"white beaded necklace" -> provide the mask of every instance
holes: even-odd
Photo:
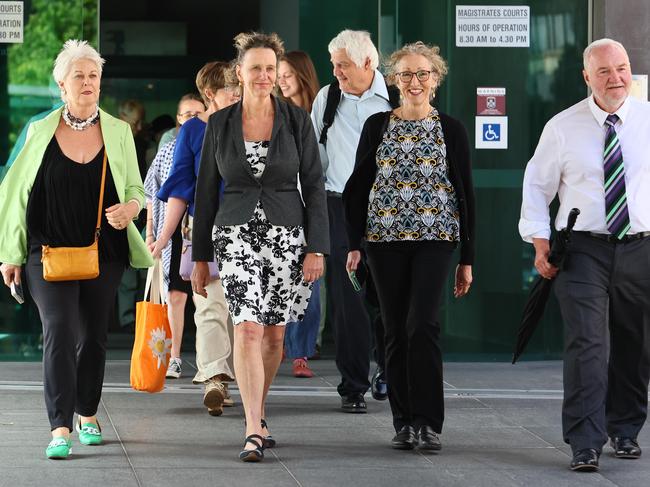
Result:
[[[99,121],[99,109],[96,105],[96,110],[89,118],[85,119],[81,119],[76,117],[70,113],[68,105],[66,104],[62,113],[62,117],[65,123],[71,128],[76,131],[82,131],[98,123]]]

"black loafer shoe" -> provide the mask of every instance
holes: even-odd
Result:
[[[367,406],[364,398],[362,394],[353,394],[351,395],[342,397],[341,402],[342,402],[341,407],[344,412],[353,413],[366,413]]]
[[[399,432],[395,435],[391,441],[392,448],[396,449],[405,450],[410,450],[414,448],[417,443],[417,440],[415,430],[412,426],[406,425],[401,428]]]
[[[574,455],[570,465],[571,470],[585,472],[594,472],[599,470],[599,454],[597,450],[593,449],[584,449],[576,452]]]
[[[385,380],[385,376],[384,369],[378,366],[375,371],[372,377],[371,382],[371,392],[373,399],[381,401],[386,400],[388,396],[387,391],[387,384]]]
[[[423,450],[437,451],[441,450],[441,442],[437,434],[429,425],[424,425],[420,427],[418,434],[418,449]]]
[[[641,457],[642,451],[636,440],[628,437],[614,437],[610,439],[610,444],[614,450],[614,454],[616,458],[633,459],[637,459]]]

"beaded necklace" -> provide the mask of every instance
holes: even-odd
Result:
[[[62,117],[65,123],[71,128],[76,131],[82,131],[92,126],[96,125],[99,121],[99,109],[97,105],[95,112],[88,118],[86,119],[81,119],[76,117],[70,113],[68,105],[66,104],[62,113]]]

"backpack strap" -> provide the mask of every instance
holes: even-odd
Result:
[[[320,136],[319,143],[325,146],[327,142],[327,133],[334,121],[337,108],[340,102],[341,96],[341,90],[337,79],[335,79],[329,84],[327,99],[322,121],[323,123],[323,128]]]
[[[323,124],[323,128],[321,132],[319,143],[325,146],[327,141],[327,133],[329,129],[334,122],[336,111],[341,99],[341,90],[337,79],[334,79],[330,84],[328,90],[328,94],[325,108],[322,120]],[[393,110],[394,109],[400,106],[400,93],[398,88],[394,85],[386,85],[389,98],[389,104]]]

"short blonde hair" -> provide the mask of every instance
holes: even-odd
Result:
[[[241,64],[244,57],[247,51],[254,48],[265,48],[273,50],[278,60],[282,57],[285,51],[283,42],[279,36],[275,33],[271,33],[269,34],[251,31],[253,32],[239,33],[234,39],[234,46],[237,50],[236,64]]]
[[[196,86],[206,106],[211,102],[205,95],[204,90],[207,89],[211,90],[214,94],[220,89],[236,86],[236,83],[233,83],[233,75],[229,73],[233,70],[231,63],[220,61],[213,61],[205,64],[198,72],[195,80]]]
[[[418,40],[417,42],[404,45],[402,48],[392,53],[386,64],[387,75],[389,82],[394,84],[396,80],[397,67],[402,58],[408,55],[421,55],[427,59],[431,64],[431,69],[435,75],[437,80],[435,88],[439,87],[448,71],[448,67],[446,62],[440,55],[440,50],[438,46],[434,45],[428,45]]]
[[[333,38],[328,45],[328,50],[331,55],[337,50],[344,49],[349,57],[359,68],[363,68],[366,59],[370,59],[370,69],[374,70],[378,67],[379,61],[378,51],[372,41],[370,34],[366,31],[358,31],[346,29],[342,31]]]
[[[71,39],[64,43],[63,47],[55,60],[52,74],[57,84],[63,81],[70,71],[73,64],[77,61],[82,59],[86,59],[95,63],[101,78],[103,66],[105,61],[93,47],[89,45],[87,41]]]

